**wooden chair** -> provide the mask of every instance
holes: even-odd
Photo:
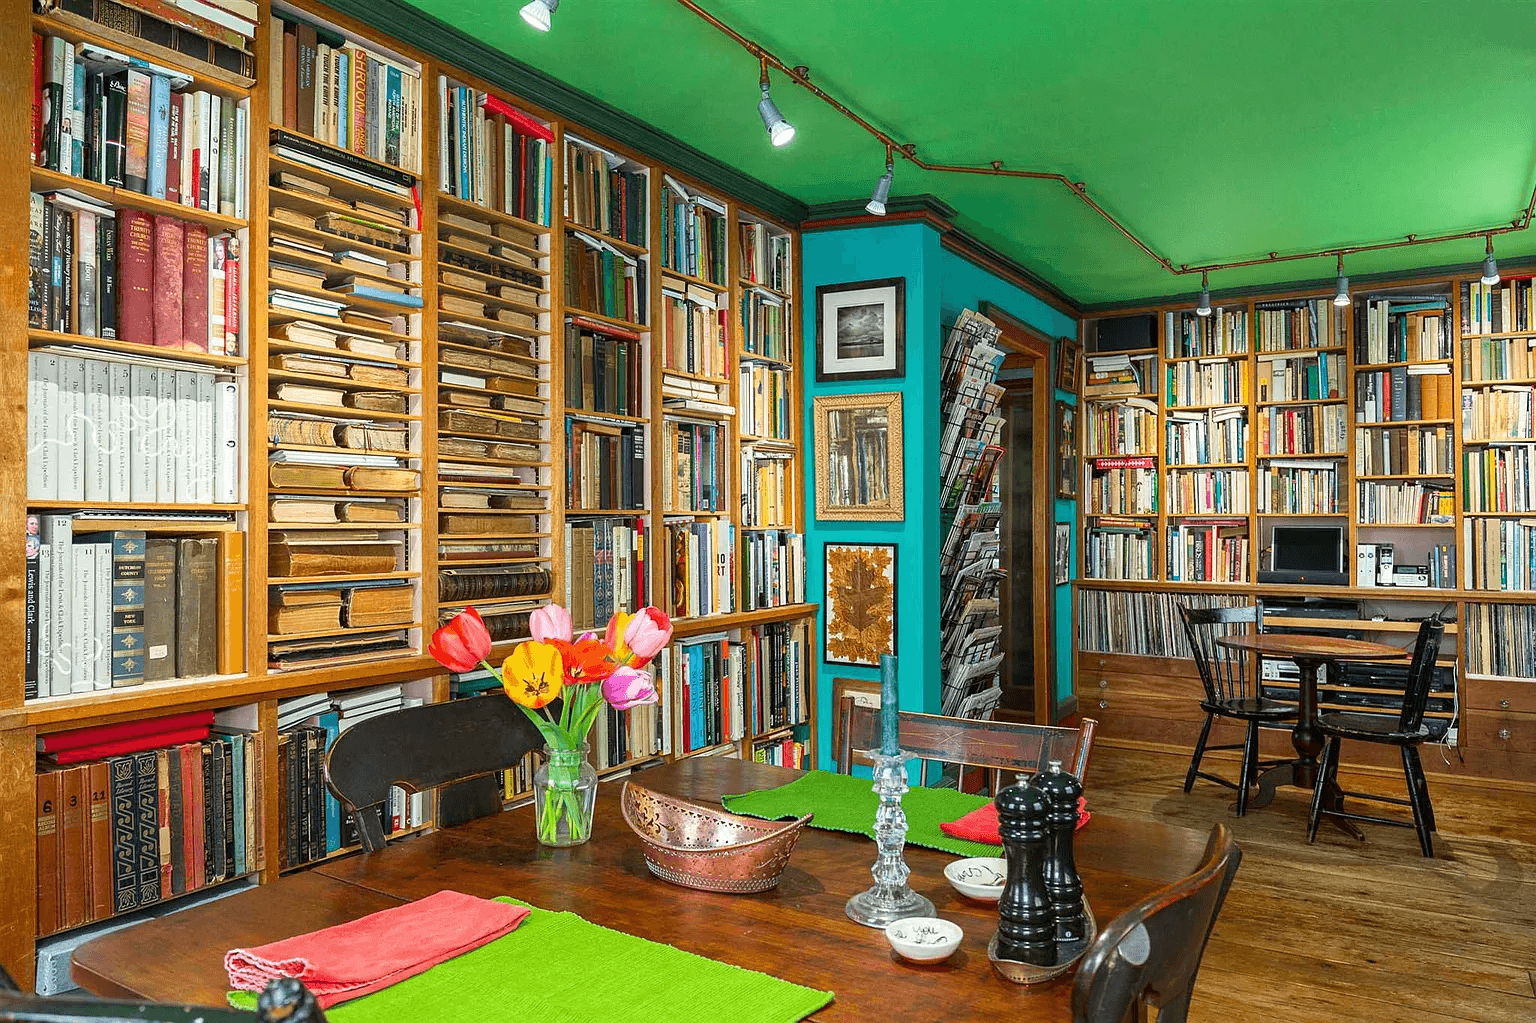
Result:
[[[947,717],[902,711],[898,718],[900,746],[920,759],[920,783],[926,784],[929,763],[954,765],[963,773],[965,766],[988,769],[992,793],[999,791],[1003,771],[1034,773],[1055,759],[1082,781],[1087,769],[1097,723],[1085,718],[1079,728]],[[836,753],[839,773],[851,773],[856,751],[878,748],[880,710],[858,704],[851,695],[840,702],[836,732],[840,745]],[[963,777],[956,777],[957,786],[963,790]]]
[[[1314,842],[1322,815],[1402,827],[1414,826],[1424,857],[1433,857],[1432,833],[1437,829],[1418,748],[1429,736],[1423,721],[1445,625],[1436,613],[1420,623],[1402,704],[1396,719],[1389,715],[1352,712],[1334,712],[1319,714],[1318,727],[1329,738],[1316,779],[1308,827],[1308,842]],[[1335,788],[1342,740],[1346,739],[1397,746],[1400,750],[1408,792],[1408,799],[1354,792],[1340,792],[1342,796],[1411,807],[1413,815],[1412,823],[1398,819],[1345,812],[1341,805],[1324,807],[1326,789]]]
[[[1232,626],[1252,625],[1262,633],[1262,603],[1245,607],[1223,608],[1193,608],[1180,604],[1179,612],[1206,695],[1200,706],[1206,716],[1185,778],[1184,791],[1190,792],[1197,776],[1237,790],[1236,816],[1245,815],[1250,787],[1257,782],[1259,771],[1282,761],[1258,761],[1259,727],[1297,718],[1296,706],[1262,697],[1256,661],[1245,654],[1216,645],[1217,638],[1232,633]],[[1199,770],[1206,751],[1242,749],[1240,783]],[[1245,740],[1242,744],[1206,745],[1216,717],[1223,717],[1246,722]]]
[[[413,793],[456,782],[466,782],[455,795],[462,810],[449,822],[439,812],[439,826],[500,810],[500,794],[493,772],[514,767],[530,752],[543,746],[543,738],[521,709],[499,693],[486,696],[402,709],[359,722],[340,734],[326,757],[326,776],[330,789],[352,815],[365,851],[382,849],[386,839],[376,814],[364,811],[385,801],[393,784]]]
[[[6,971],[0,966],[0,1023],[200,1023],[324,1023],[325,1017],[311,993],[297,980],[286,978],[271,981],[259,997],[255,1014],[227,1007],[194,1006],[98,999],[93,997],[72,995],[44,997],[21,991]]]
[[[1202,861],[1191,875],[1130,908],[1103,928],[1079,964],[1072,1001],[1074,1023],[1120,1023],[1124,1020],[1145,1020],[1147,1007],[1157,1008],[1157,1023],[1185,1023],[1203,952],[1243,854],[1224,824],[1213,827]]]

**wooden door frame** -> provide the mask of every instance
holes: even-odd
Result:
[[[1054,499],[1049,452],[1051,418],[1055,390],[1050,358],[1055,342],[1050,337],[995,304],[982,301],[980,311],[1002,329],[1001,347],[1031,363],[1035,398],[1032,411],[1032,492],[1035,497],[1031,520],[1035,535],[1034,578],[1032,582],[1036,660],[1034,679],[1034,702],[1036,723],[1054,724],[1057,719],[1055,694],[1055,620],[1054,581],[1050,568],[1054,554]]]

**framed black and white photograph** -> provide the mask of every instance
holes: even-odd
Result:
[[[890,278],[821,286],[817,288],[816,377],[817,381],[870,379],[904,376],[905,323],[905,278]]]
[[[1071,574],[1071,565],[1070,552],[1072,529],[1071,523],[1054,523],[1054,581],[1056,585],[1063,585],[1070,582]]]

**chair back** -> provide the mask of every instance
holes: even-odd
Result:
[[[325,1023],[325,1017],[315,998],[300,981],[287,977],[271,980],[258,998],[256,1013],[230,1008],[109,1000],[70,994],[59,996],[41,996],[21,991],[4,968],[0,966],[0,1023],[176,1023]]]
[[[519,707],[499,693],[485,696],[401,709],[356,723],[335,740],[326,758],[326,778],[331,790],[353,816],[364,850],[374,851],[385,846],[384,833],[375,814],[364,810],[384,802],[393,784],[413,792],[483,776],[487,790],[496,790],[491,773],[516,766],[529,752],[543,746],[541,734]],[[492,796],[490,809],[499,809],[499,800]]]
[[[1078,728],[940,716],[902,711],[898,718],[900,748],[921,759],[924,779],[928,763],[956,765],[962,772],[967,766],[988,769],[994,794],[1000,788],[1003,771],[1034,774],[1052,761],[1059,761],[1081,781],[1085,777],[1097,724],[1093,719],[1084,719]],[[844,696],[839,707],[837,764],[840,773],[851,773],[856,751],[876,749],[880,741],[880,711],[857,703],[852,696]]]
[[[1142,1019],[1141,1008],[1156,1007],[1158,1023],[1184,1023],[1203,951],[1243,855],[1225,825],[1214,826],[1201,861],[1193,874],[1147,898],[1106,925],[1082,959],[1075,982],[1072,1001],[1074,1023],[1119,1023],[1128,1018]]]
[[[1435,672],[1440,647],[1444,632],[1444,624],[1438,613],[1423,620],[1419,628],[1406,683],[1404,699],[1399,718],[1399,731],[1409,733],[1416,732],[1421,727]]]
[[[1222,703],[1258,696],[1257,670],[1254,665],[1256,659],[1243,652],[1219,646],[1216,639],[1243,632],[1245,626],[1252,625],[1255,632],[1263,632],[1262,604],[1234,607],[1198,608],[1179,604],[1178,610],[1208,701]]]

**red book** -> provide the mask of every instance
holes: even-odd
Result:
[[[87,765],[89,798],[88,841],[90,860],[89,919],[93,921],[105,919],[112,914],[112,860],[113,856],[109,769],[105,761]]]
[[[553,142],[553,130],[492,95],[485,95],[480,105],[490,114],[498,114],[507,118],[519,133]]]
[[[32,75],[32,145],[31,158],[33,165],[42,163],[42,113],[43,75],[42,71],[43,59],[43,37],[35,32],[32,37],[33,62]]]
[[[224,355],[238,355],[238,338],[240,330],[241,277],[238,240],[233,236],[225,236],[221,242],[226,247],[225,278]]]
[[[187,223],[185,227],[184,242],[185,255],[182,282],[182,297],[180,347],[189,350],[209,351],[209,248],[207,228],[201,224]]]
[[[86,831],[86,815],[88,803],[87,770],[82,767],[59,772],[60,786],[58,827],[59,839],[59,883],[61,895],[60,928],[73,928],[86,923],[88,905],[87,888],[89,872]]]
[[[137,738],[125,739],[64,751],[51,757],[53,762],[62,766],[95,759],[123,755],[191,741],[198,741],[207,737],[210,731],[208,726],[204,725],[153,734]]]
[[[167,142],[166,201],[174,203],[180,203],[180,174],[182,158],[182,129],[184,113],[184,94],[173,92],[170,96],[169,118]]]
[[[39,751],[45,753],[55,753],[110,742],[173,731],[196,726],[211,726],[215,716],[211,709],[154,718],[102,725],[45,735],[39,739]]]
[[[201,778],[201,747],[196,743],[179,746],[178,766],[181,778],[182,801],[180,806],[173,809],[181,814],[185,891],[192,891],[201,886],[201,858],[195,855],[194,827],[196,826],[195,809]],[[194,782],[194,772],[198,778]]]
[[[152,295],[154,275],[154,222],[150,215],[137,210],[123,209],[118,211],[118,337],[123,340],[149,345],[153,343],[154,333]]]
[[[184,227],[183,222],[168,216],[155,216],[153,220],[153,345],[181,348],[183,299]]]

